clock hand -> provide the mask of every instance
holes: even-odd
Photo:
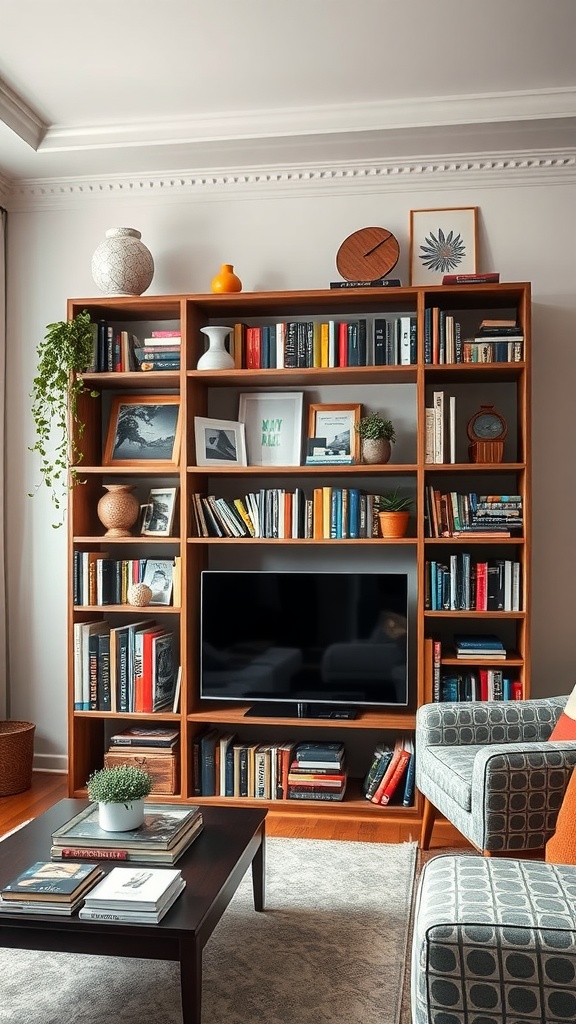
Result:
[[[388,235],[371,248],[368,252],[364,253],[364,259],[370,255],[378,248],[387,241],[388,241],[391,236],[391,232]]]

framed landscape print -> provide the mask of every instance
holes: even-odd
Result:
[[[102,464],[106,466],[130,466],[134,464],[154,466],[161,465],[176,467],[179,462],[180,438],[180,399],[178,395],[123,395],[112,397],[107,439]]]
[[[477,256],[477,207],[460,208],[428,209],[410,211],[410,286],[442,284],[442,279],[445,274],[476,274]]]
[[[323,464],[353,464],[359,461],[360,444],[356,426],[360,422],[361,404],[311,404],[309,411],[309,417],[306,465]]]
[[[245,428],[242,422],[212,419],[203,417],[194,417],[195,440],[196,450],[196,465],[201,466],[220,466],[224,464],[246,466]]]
[[[144,508],[141,530],[141,536],[162,536],[167,537],[171,536],[178,490],[177,486],[153,488],[149,491],[148,500]]]
[[[245,424],[248,465],[265,466],[288,466],[301,464],[302,421],[303,399],[302,392],[256,392],[239,394],[239,419]]]

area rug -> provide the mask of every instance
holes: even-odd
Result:
[[[267,842],[267,878],[266,913],[253,911],[251,877],[249,871],[204,950],[203,1011],[201,1024],[302,1024],[306,1019],[318,1024],[399,1024],[417,847],[415,843],[395,845],[331,841],[270,838]],[[179,969],[172,963],[0,949],[0,1021],[24,1021],[28,1024],[111,1024],[181,1024]]]

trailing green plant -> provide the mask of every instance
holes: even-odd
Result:
[[[413,499],[409,496],[402,496],[398,487],[393,491],[379,497],[378,510],[385,512],[397,512],[410,511],[414,504]]]
[[[91,774],[87,782],[87,786],[89,799],[95,802],[127,804],[148,796],[151,790],[153,782],[152,776],[143,769],[130,765],[120,765],[112,767],[100,769]]]
[[[62,508],[64,490],[78,482],[75,466],[82,460],[82,454],[79,445],[86,425],[78,418],[78,399],[85,392],[96,398],[99,393],[86,387],[81,374],[87,371],[93,358],[94,328],[88,312],[84,310],[70,321],[61,321],[47,325],[45,338],[37,347],[38,362],[31,395],[32,403],[31,410],[36,432],[36,442],[29,450],[39,454],[42,480],[50,490],[54,506],[58,511]]]
[[[384,419],[378,412],[373,412],[363,417],[355,427],[361,439],[368,440],[385,439],[395,444],[396,438],[395,428],[389,419]]]

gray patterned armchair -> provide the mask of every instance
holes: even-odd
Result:
[[[542,849],[554,831],[558,812],[571,771],[576,764],[576,741],[550,742],[549,737],[567,700],[566,695],[552,698],[518,701],[439,703],[424,705],[417,711],[416,732],[416,785],[425,798],[421,835],[421,849],[428,849],[436,815],[439,810],[478,850],[488,854]]]

